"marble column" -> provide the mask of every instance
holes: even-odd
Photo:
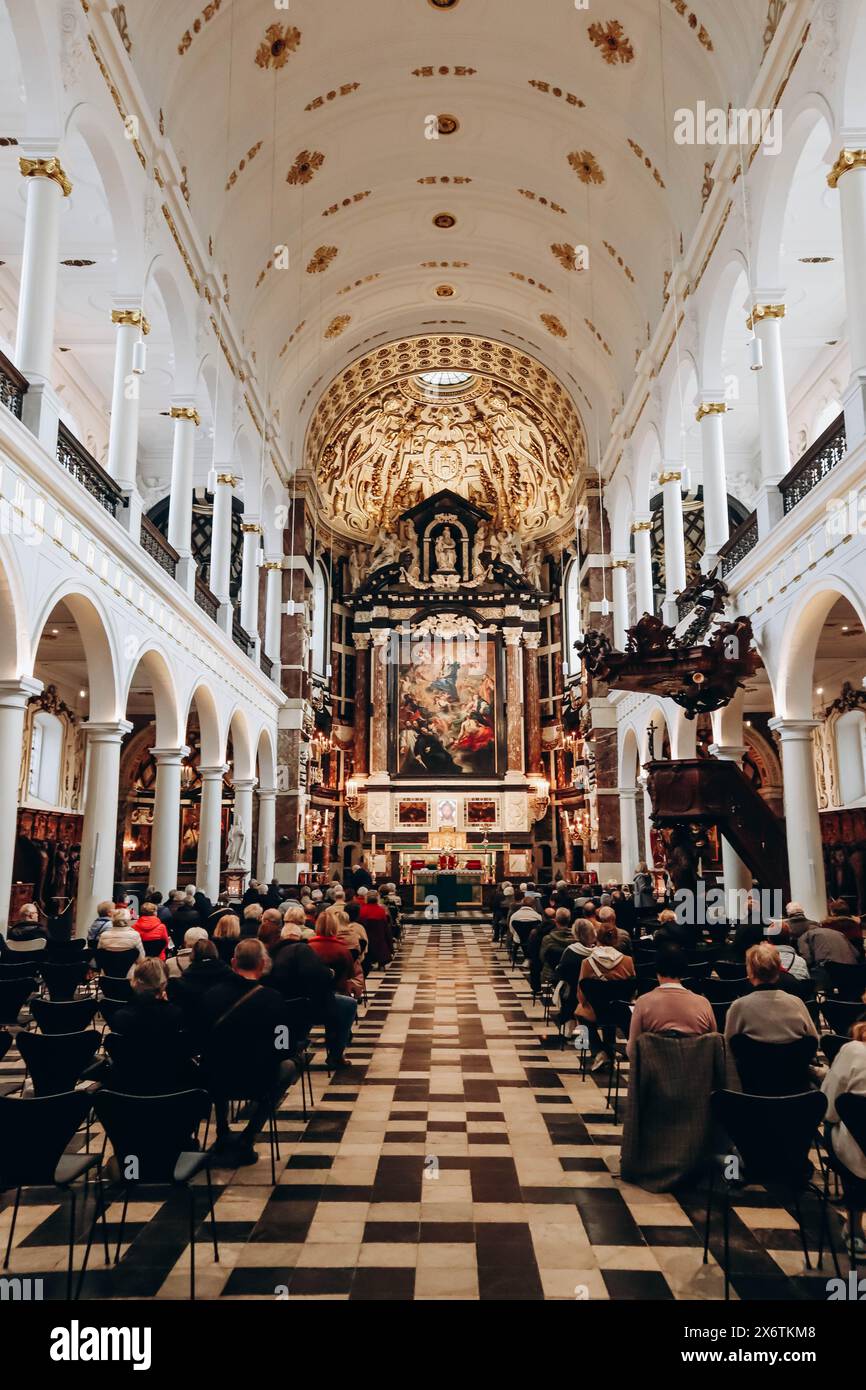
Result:
[[[570,882],[573,860],[573,844],[568,813],[560,809],[560,825],[563,849],[563,854],[566,880]]]
[[[24,157],[19,158],[19,168],[27,187],[24,238],[16,334],[15,365],[31,384],[24,398],[21,418],[53,457],[56,451],[59,404],[51,385],[56,309],[57,278],[60,255],[60,211],[62,200],[70,195],[72,187],[57,157]]]
[[[242,869],[245,874],[250,872],[252,860],[253,791],[257,783],[257,778],[235,778],[233,782],[234,794],[234,824],[242,828],[245,835],[245,848]]]
[[[812,732],[820,721],[813,719],[794,719],[774,718],[769,721],[769,727],[778,733],[781,744],[784,784],[784,801],[791,898],[801,903],[808,918],[821,921],[826,915],[827,899],[820,823],[815,776]],[[784,885],[766,885],[773,890]]]
[[[283,606],[282,592],[283,576],[283,565],[281,559],[266,559],[263,567],[266,573],[266,594],[264,646],[266,654],[274,664],[273,678],[278,683],[280,676],[282,614]]]
[[[785,314],[784,303],[756,302],[747,321],[747,327],[752,328],[762,345],[763,367],[756,374],[759,406],[761,482],[756,508],[757,512],[759,537],[763,538],[783,516],[783,505],[778,483],[791,467],[789,440],[788,414],[782,350],[781,321]]]
[[[212,522],[209,587],[219,603],[219,623],[227,633],[231,633],[233,608],[229,595],[232,534],[232,505],[233,491],[239,481],[235,475],[227,471],[217,471],[215,480]]]
[[[752,874],[726,837],[722,836],[721,845],[722,850],[723,882],[725,893],[727,917],[729,921],[738,921],[745,906],[746,896],[752,885]],[[712,743],[708,749],[712,756],[735,763],[740,768],[746,752],[745,744],[722,744]],[[782,885],[767,885],[773,887]]]
[[[620,813],[621,873],[623,882],[630,882],[634,877],[640,858],[637,816],[637,803],[638,787],[619,787]]]
[[[176,580],[190,596],[194,596],[196,567],[192,554],[192,517],[194,470],[195,432],[201,423],[200,416],[191,401],[177,400],[172,403],[170,414],[174,427],[167,539],[180,557],[176,572]]]
[[[201,782],[201,794],[199,824],[199,841],[196,872],[197,885],[212,902],[219,896],[222,851],[221,838],[221,823],[223,792],[223,778],[228,766],[224,764],[213,766],[200,766],[199,771]]]
[[[119,307],[112,310],[111,319],[116,331],[107,470],[124,492],[136,490],[139,429],[140,377],[133,372],[134,353],[137,342],[149,333],[150,325],[140,309]]]
[[[263,530],[259,522],[248,521],[241,524],[243,540],[241,590],[240,599],[240,624],[251,638],[258,641],[258,602],[260,539]]]
[[[719,551],[729,537],[729,529],[723,419],[727,409],[725,401],[708,397],[702,400],[695,416],[701,428],[703,505],[705,534],[704,553],[700,566],[705,574],[716,565]]]
[[[259,882],[268,883],[274,878],[276,840],[275,831],[275,812],[276,790],[272,788],[258,788],[258,833],[256,875]]]
[[[506,712],[507,766],[506,777],[522,778],[524,771],[523,746],[523,714],[521,680],[521,629],[512,627],[502,630],[506,649]]]
[[[540,633],[526,633],[524,640],[524,711],[526,734],[527,771],[534,774],[543,774],[540,697],[539,662],[538,651],[540,640]]]
[[[369,771],[369,695],[368,691],[369,671],[369,652],[370,640],[368,634],[355,634],[353,639],[356,650],[355,658],[354,707],[354,761],[353,770],[355,775],[364,777]]]
[[[652,565],[652,519],[648,516],[635,518],[631,528],[634,540],[635,588],[635,603],[636,619],[642,617],[644,613],[654,614],[654,599]]]
[[[388,693],[387,680],[391,630],[378,628],[372,635],[371,697],[372,713],[370,747],[370,774],[373,779],[388,780],[388,750],[387,745],[388,723]]]
[[[664,558],[666,583],[664,609],[665,621],[674,627],[679,620],[675,596],[686,586],[686,569],[684,524],[681,485],[682,475],[680,469],[666,469],[659,474],[658,482],[662,489],[664,513]]]
[[[5,930],[8,920],[16,836],[16,817],[11,808],[17,807],[19,794],[19,776],[22,764],[24,713],[30,699],[41,692],[44,683],[34,678],[0,681],[0,766],[7,768],[7,790],[3,798],[3,805],[10,809],[0,818],[0,929]]]
[[[127,720],[109,722],[86,722],[83,726],[86,742],[84,807],[76,917],[76,934],[84,936],[96,915],[96,906],[101,900],[114,898],[120,756],[122,739],[134,727]]]
[[[843,396],[848,449],[852,448],[866,436],[866,150],[855,143],[843,148],[827,177],[829,185],[839,191],[846,306],[846,318],[852,375]]]
[[[179,828],[181,776],[182,761],[189,753],[189,747],[183,746],[176,748],[151,748],[157,768],[151,853],[150,883],[165,896],[178,885]]]
[[[614,632],[614,646],[619,650],[624,650],[626,643],[626,631],[629,625],[628,571],[629,557],[624,555],[613,555],[611,561]]]

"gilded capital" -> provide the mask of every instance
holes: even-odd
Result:
[[[624,558],[620,558],[611,561],[610,566],[611,570],[623,569],[627,569],[630,563],[629,559]]]
[[[46,159],[39,158],[33,159],[22,156],[18,159],[20,172],[24,178],[45,178],[55,182],[61,187],[64,197],[70,196],[72,189],[72,185],[56,156]]]
[[[835,189],[842,175],[852,169],[866,167],[866,149],[861,148],[855,149],[843,148],[827,176],[827,182],[830,187]]]
[[[147,336],[151,330],[149,322],[140,309],[116,309],[112,311],[111,318],[112,323],[118,326],[127,326],[140,327],[143,336]]]
[[[706,402],[700,404],[695,417],[697,422],[701,422],[703,418],[710,415],[717,414],[721,415],[727,412],[727,406],[725,402]]]
[[[681,482],[682,475],[681,471],[673,470],[668,470],[659,474],[658,479],[658,485],[662,487],[668,483],[674,482],[678,483]]]
[[[241,523],[241,532],[245,534],[263,534],[263,527],[258,523]]]
[[[239,480],[236,476],[228,472],[224,472],[216,474],[216,483],[229,486],[233,488],[238,484]]]
[[[633,522],[631,526],[631,531],[633,534],[644,531],[651,531],[653,526],[652,520],[643,520]]]
[[[283,569],[283,564],[282,560],[268,560],[263,563],[263,568],[268,571],[279,571]]]
[[[753,330],[756,324],[767,319],[782,319],[785,315],[787,307],[783,304],[756,304],[746,321],[746,329]]]
[[[201,419],[197,410],[192,407],[178,407],[176,406],[171,408],[169,413],[171,418],[175,420],[185,420],[193,422],[198,427],[201,423]]]

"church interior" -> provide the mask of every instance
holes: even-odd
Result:
[[[727,1305],[800,1309],[856,1297],[866,1257],[866,354],[866,5],[852,0],[408,0],[125,0],[0,0],[0,1240],[4,1297],[74,1302],[509,1301]]]

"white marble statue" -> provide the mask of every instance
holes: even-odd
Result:
[[[247,836],[241,819],[234,813],[227,839],[227,868],[231,870],[245,869],[247,865],[246,860]]]

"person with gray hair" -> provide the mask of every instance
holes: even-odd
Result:
[[[167,999],[168,976],[165,964],[157,957],[140,959],[132,969],[130,978],[132,997],[130,1003],[117,1010],[112,1020],[111,1031],[120,1034],[134,1042],[143,1055],[149,1050],[157,1052],[179,1042],[184,1022],[182,1011]]]
[[[596,940],[596,930],[594,924],[586,918],[580,917],[572,924],[571,931],[572,940],[562,953],[555,970],[556,988],[554,992],[554,1002],[559,1011],[555,1021],[563,1028],[566,1037],[572,1036],[575,1028],[574,1016],[578,1000],[577,985],[584,960],[590,955]]]
[[[796,944],[805,933],[819,926],[817,921],[808,917],[800,903],[796,901],[791,901],[786,906],[786,917],[791,941]]]

